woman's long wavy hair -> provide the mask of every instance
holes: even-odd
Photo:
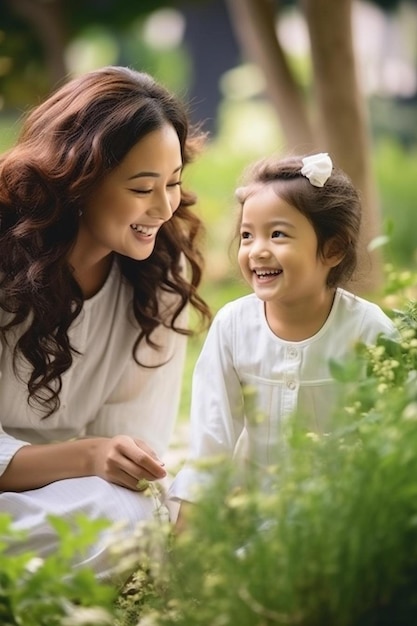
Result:
[[[47,416],[58,410],[62,374],[71,367],[74,351],[68,338],[68,330],[81,311],[84,297],[67,260],[78,234],[79,216],[87,199],[110,171],[117,167],[132,147],[149,133],[167,123],[172,124],[178,134],[184,166],[188,164],[203,146],[205,135],[189,125],[185,105],[147,74],[123,67],[109,66],[69,81],[29,114],[24,122],[16,145],[0,158],[0,307],[9,314],[0,331],[7,341],[13,328],[23,324],[14,347],[14,367],[17,374],[17,358],[20,353],[31,365],[31,373],[27,382],[29,403],[40,403]],[[133,311],[141,330],[131,351],[139,364],[138,347],[143,340],[156,347],[151,334],[161,323],[185,335],[192,331],[178,326],[178,317],[189,302],[197,311],[203,323],[210,320],[210,309],[197,292],[202,277],[203,259],[199,243],[204,231],[202,222],[190,209],[196,202],[195,194],[182,190],[180,205],[170,220],[161,227],[153,253],[147,260],[137,261],[117,254],[121,273],[133,287]],[[164,314],[160,302],[161,291],[177,294],[177,307],[168,315]],[[184,273],[184,257],[188,267]]]

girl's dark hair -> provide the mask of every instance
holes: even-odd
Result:
[[[327,279],[327,286],[334,287],[344,284],[351,279],[357,265],[357,250],[362,210],[360,197],[347,174],[333,165],[332,173],[323,187],[314,187],[307,178],[301,174],[303,156],[292,156],[283,159],[271,158],[263,159],[250,166],[245,174],[244,186],[237,190],[236,195],[242,207],[249,194],[260,184],[271,184],[279,197],[306,216],[314,228],[318,242],[318,255],[325,256],[327,242],[331,242],[330,249],[332,255],[343,254],[343,258],[338,265],[330,269]]]
[[[176,97],[147,74],[123,67],[109,66],[69,81],[30,113],[24,122],[16,146],[4,154],[0,161],[0,307],[9,314],[7,322],[0,327],[0,331],[5,338],[10,329],[22,323],[24,330],[14,348],[14,366],[16,371],[18,353],[22,354],[32,367],[28,383],[28,402],[39,401],[49,416],[58,408],[62,374],[70,368],[74,351],[68,337],[68,330],[83,307],[83,293],[73,277],[67,258],[77,236],[79,216],[87,199],[110,171],[114,169],[137,142],[166,123],[172,124],[178,134],[184,166],[188,164],[203,146],[205,135],[196,128],[190,128],[185,107]],[[141,330],[132,349],[136,362],[139,343],[143,340],[156,347],[151,334],[161,324],[186,335],[192,332],[177,325],[178,316],[189,302],[197,311],[203,323],[210,320],[210,309],[197,292],[202,276],[203,260],[199,243],[204,230],[201,220],[189,209],[196,203],[195,195],[182,189],[180,205],[170,220],[161,227],[152,256],[142,262],[118,255],[118,262],[123,276],[133,287],[133,311]],[[163,291],[177,295],[177,306],[168,316],[160,304],[160,296]]]

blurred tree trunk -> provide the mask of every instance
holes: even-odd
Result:
[[[258,65],[264,73],[268,94],[277,112],[282,125],[282,131],[288,146],[295,147],[300,152],[306,152],[314,149],[314,139],[304,99],[300,89],[290,69],[284,52],[276,35],[275,28],[275,13],[273,5],[267,0],[226,0],[237,38],[246,57]]]
[[[380,233],[381,221],[374,177],[371,164],[371,151],[369,130],[365,107],[365,101],[358,84],[352,34],[352,0],[302,0],[301,4],[308,25],[314,74],[314,85],[317,107],[317,125],[320,135],[320,145],[332,154],[336,163],[348,173],[357,187],[361,192],[364,206],[360,252],[360,274],[361,290],[369,290],[378,286],[380,279],[380,263],[379,254],[373,253],[371,258],[366,248],[368,243]]]
[[[65,23],[62,10],[61,0],[43,1],[45,0],[5,0],[10,4],[11,11],[15,13],[32,25],[33,30],[37,35],[38,40],[44,48],[44,57],[48,72],[49,78],[49,82],[52,87],[60,83],[67,73],[67,67],[65,61],[65,46],[67,42]]]
[[[287,150],[299,152],[328,151],[336,164],[345,170],[361,193],[363,201],[363,216],[357,279],[350,287],[359,294],[374,291],[380,286],[382,274],[379,252],[368,253],[367,246],[370,241],[380,233],[381,221],[374,177],[371,166],[371,154],[369,132],[365,109],[365,101],[357,81],[351,22],[352,0],[301,0],[300,7],[304,14],[309,32],[313,71],[313,101],[308,109],[301,89],[293,75],[278,39],[276,24],[279,14],[270,0],[226,0],[234,27],[243,51],[248,59],[258,64],[265,76],[268,94],[280,120]]]

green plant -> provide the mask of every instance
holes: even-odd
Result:
[[[54,517],[49,518],[58,535],[59,540],[57,549],[53,554],[43,559],[23,549],[19,555],[7,553],[10,543],[19,544],[24,538],[24,533],[12,531],[10,516],[2,514],[0,520],[0,623],[4,626],[87,626],[93,624],[99,626],[113,625],[116,613],[115,602],[118,591],[116,586],[99,582],[92,571],[87,568],[72,569],[72,560],[77,553],[83,552],[92,544],[98,532],[108,525],[103,521],[92,521],[80,516],[73,525]]]
[[[296,418],[289,421],[284,453],[278,449],[276,465],[261,470],[251,467],[243,476],[225,460],[212,465],[213,483],[202,492],[201,502],[190,512],[186,530],[172,541],[165,568],[156,577],[148,576],[145,588],[155,590],[135,606],[138,625],[213,626],[266,626],[296,624],[304,626],[413,626],[417,619],[417,399],[416,379],[417,304],[411,301],[398,316],[401,338],[394,343],[381,336],[373,350],[359,345],[355,358],[344,366],[335,363],[334,372],[343,390],[342,399],[334,414],[332,431],[322,436],[304,430]]]

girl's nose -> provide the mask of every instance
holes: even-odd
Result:
[[[260,241],[255,241],[251,247],[250,254],[251,258],[264,258],[268,257],[270,253],[268,247],[265,243],[265,242],[258,240]]]

